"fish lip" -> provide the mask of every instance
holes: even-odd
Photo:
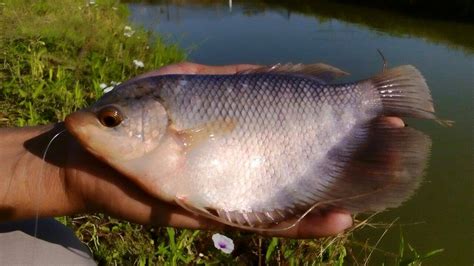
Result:
[[[82,129],[88,126],[92,126],[95,125],[99,126],[101,124],[95,116],[93,112],[81,110],[70,114],[65,118],[65,125],[68,131],[74,135],[78,135],[76,134]]]
[[[80,144],[88,150],[92,151],[90,146],[88,143],[90,138],[88,133],[91,127],[100,127],[101,125],[97,118],[95,117],[95,113],[85,110],[80,110],[66,116],[64,123],[67,130]]]

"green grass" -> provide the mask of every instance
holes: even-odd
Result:
[[[127,8],[123,5],[115,4],[115,1],[99,1],[95,4],[88,5],[83,1],[10,1],[3,1],[1,7],[0,22],[2,26],[0,78],[2,82],[0,100],[3,120],[18,126],[44,124],[53,121],[63,120],[66,115],[79,108],[84,107],[102,95],[101,83],[109,84],[113,81],[118,82],[123,81],[139,73],[185,59],[184,53],[177,47],[165,44],[162,40],[143,30],[135,29],[135,33],[130,37],[125,36],[127,23]],[[144,68],[137,68],[132,60],[144,61]]]
[[[95,101],[103,93],[100,85],[123,81],[140,73],[186,59],[183,51],[174,45],[168,44],[160,37],[128,24],[126,7],[111,0],[97,1],[94,5],[84,1],[65,0],[33,1],[0,0],[0,25],[2,29],[0,37],[0,124],[4,126],[19,126],[43,124],[60,121],[68,114]],[[342,235],[314,240],[297,240],[262,237],[249,233],[232,231],[224,233],[235,241],[235,250],[230,256],[214,248],[211,238],[212,232],[149,227],[131,223],[100,214],[93,215],[58,217],[60,221],[73,229],[81,240],[89,246],[96,260],[102,264],[134,265],[233,264],[336,265],[366,260],[375,249],[369,244],[358,245],[351,232]],[[398,265],[417,265],[422,260],[440,252],[436,251],[420,255],[402,240],[399,253],[390,255]],[[137,68],[132,60],[142,60],[145,68]],[[362,247],[362,257],[355,256],[353,249]],[[133,36],[126,36],[126,26],[132,26]]]

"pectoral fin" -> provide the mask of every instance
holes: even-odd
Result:
[[[201,144],[226,135],[231,133],[236,127],[236,122],[230,119],[223,121],[216,121],[210,122],[198,127],[189,129],[179,130],[172,128],[174,132],[176,137],[180,139],[185,149],[186,150],[190,150]]]

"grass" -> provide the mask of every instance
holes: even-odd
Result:
[[[2,29],[0,43],[0,124],[4,126],[37,125],[60,121],[68,114],[91,103],[103,94],[101,84],[108,85],[125,80],[143,72],[186,59],[183,51],[174,45],[168,44],[158,36],[128,24],[126,6],[111,0],[85,2],[70,0],[26,1],[5,0],[0,2],[0,25]],[[149,227],[131,223],[101,214],[59,217],[60,221],[73,229],[81,240],[87,244],[100,264],[111,265],[148,265],[217,264],[338,265],[367,260],[376,249],[370,244],[360,244],[353,238],[352,231],[342,235],[314,240],[297,240],[260,237],[250,233],[233,231],[224,233],[235,240],[235,250],[230,256],[214,248],[211,239],[212,232]],[[405,265],[418,265],[422,260],[437,254],[438,250],[425,254],[419,254],[402,240],[399,254],[391,254],[396,264]],[[362,248],[362,260],[355,256],[353,248]],[[133,60],[143,61],[144,68],[137,67]],[[368,221],[362,221],[354,230],[366,225]]]
[[[185,59],[184,53],[177,47],[165,44],[164,41],[143,30],[138,29],[129,37],[131,31],[126,29],[127,24],[127,10],[125,6],[116,4],[115,1],[98,1],[93,5],[83,1],[25,1],[9,1],[2,2],[0,20],[2,27],[0,80],[2,81],[0,98],[3,121],[19,126],[43,124],[64,119],[67,114],[92,102],[102,95],[101,83],[108,84],[125,80],[139,73]],[[137,68],[132,60],[141,60],[144,64],[143,68]]]

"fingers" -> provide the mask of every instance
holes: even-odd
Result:
[[[241,71],[259,68],[262,67],[258,65],[244,64],[240,64],[220,66],[211,66],[199,64],[188,62],[184,62],[166,66],[154,71],[148,72],[137,77],[133,79],[136,79],[160,75],[179,74],[200,74],[204,75],[217,74],[234,74]]]
[[[324,214],[310,214],[292,228],[286,230],[259,232],[260,234],[270,236],[275,236],[293,238],[315,238],[336,235],[343,232],[352,226],[352,218],[350,214],[343,212],[335,211],[331,211]],[[295,220],[290,220],[279,224],[277,228],[284,228],[292,225]]]
[[[315,238],[336,235],[343,232],[352,226],[353,221],[351,215],[347,213],[334,211],[323,214],[310,214],[292,228],[284,230],[278,230],[277,228],[284,228],[293,224],[294,220],[287,221],[279,224],[276,229],[267,231],[250,230],[262,235],[302,239],[307,238]],[[230,227],[212,220],[201,217],[185,211],[177,207],[171,206],[163,208],[164,206],[162,205],[154,211],[157,215],[152,218],[152,224],[160,226],[170,226],[180,228],[207,230],[221,230],[225,229],[236,230],[242,230],[242,229]]]
[[[351,227],[353,222],[350,214],[341,212],[330,212],[323,215],[309,215],[295,226],[289,229],[283,230],[261,231],[255,230],[256,233],[267,236],[272,236],[303,239],[306,238],[316,238],[334,235],[336,235]],[[229,227],[214,221],[191,215],[193,214],[187,213],[176,212],[169,216],[168,225],[169,226],[184,228],[212,230],[221,230],[225,228],[233,230],[241,230],[241,229]],[[290,225],[295,221],[288,221],[278,225],[278,228],[283,228]]]
[[[296,238],[318,237],[329,236],[338,234],[343,232],[352,226],[353,222],[351,215],[349,213],[339,212],[329,212],[323,215],[311,215],[302,221],[298,226],[296,232]]]
[[[158,221],[161,219],[153,219],[152,223],[159,222],[158,225],[163,226],[169,226],[178,228],[182,228],[204,230],[221,230],[227,227],[227,226],[223,224],[213,220],[205,218],[189,212],[185,210],[180,207],[170,205],[170,210],[167,215],[167,221]]]
[[[242,71],[260,68],[261,66],[257,65],[243,64],[234,64],[236,65],[217,66],[213,66],[197,65],[197,70],[196,74],[234,74]]]
[[[395,128],[401,128],[405,127],[405,123],[404,122],[401,118],[397,117],[384,117],[381,119],[388,123]]]
[[[353,222],[350,214],[338,211],[331,211],[323,214],[310,214],[297,224],[289,229],[279,230],[279,228],[285,228],[294,224],[295,220],[291,220],[280,223],[276,227],[269,230],[250,230],[262,235],[302,239],[305,238],[315,238],[336,235],[351,227]],[[238,228],[234,228],[193,214],[185,211],[178,207],[174,207],[174,210],[168,208],[157,210],[157,213],[161,213],[160,217],[167,217],[166,221],[159,217],[155,217],[153,224],[164,226],[169,226],[181,228],[212,230],[220,230],[224,229],[237,230],[243,230]]]

